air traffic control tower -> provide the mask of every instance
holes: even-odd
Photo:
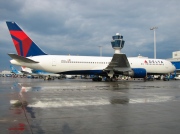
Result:
[[[120,51],[124,46],[125,41],[123,40],[123,36],[118,33],[115,34],[117,35],[112,36],[113,41],[112,39],[111,43],[112,47],[115,51],[115,54],[120,54],[121,52]]]

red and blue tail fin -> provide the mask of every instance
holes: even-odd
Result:
[[[6,23],[7,25],[11,36],[15,47],[18,54],[19,55],[25,57],[35,56],[42,55],[48,55],[42,51],[26,34],[18,25],[14,22],[7,21]]]

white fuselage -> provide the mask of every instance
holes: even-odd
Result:
[[[105,69],[108,66],[112,59],[112,57],[105,57],[85,56],[72,56],[54,55],[44,55],[40,56],[26,57],[33,60],[38,62],[40,63],[29,63],[19,62],[15,60],[11,60],[11,63],[16,65],[25,66],[34,69],[42,70],[53,73],[59,73],[70,72],[67,74],[76,74],[75,72],[79,72],[77,74],[80,74],[79,71],[97,71]],[[142,68],[146,69],[147,73],[151,74],[162,74],[174,72],[175,68],[169,61],[160,59],[139,58],[137,58],[139,57],[135,58],[128,58],[129,63],[131,68]]]

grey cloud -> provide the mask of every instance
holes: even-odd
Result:
[[[94,0],[88,1],[80,0],[76,1],[70,0],[62,1],[64,0],[40,0],[34,1],[28,0],[24,1],[16,0],[12,1],[9,0],[0,2],[0,24],[4,23],[5,20],[9,20],[16,21],[30,36],[45,52],[52,54],[97,55],[99,55],[99,45],[103,45],[103,56],[113,56],[113,50],[110,43],[111,39],[111,36],[118,32],[122,34],[126,42],[122,52],[127,54],[129,56],[136,56],[139,54],[149,57],[153,57],[153,32],[149,28],[156,25],[158,28],[156,32],[157,38],[157,58],[170,58],[172,51],[177,51],[180,47],[179,35],[180,27],[180,19],[178,10],[180,5],[180,0],[157,0],[150,1],[138,0],[134,1],[118,0],[109,1],[99,0]],[[1,40],[6,44],[10,44],[11,39],[3,27],[2,33],[6,32],[6,34],[1,36]],[[14,51],[13,45],[10,50],[3,50],[9,52]],[[7,36],[10,41],[7,43]]]

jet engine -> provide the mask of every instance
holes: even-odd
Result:
[[[147,71],[146,73],[146,69],[142,68],[133,68],[131,71],[123,72],[123,75],[129,76],[133,78],[142,78],[146,77]]]

